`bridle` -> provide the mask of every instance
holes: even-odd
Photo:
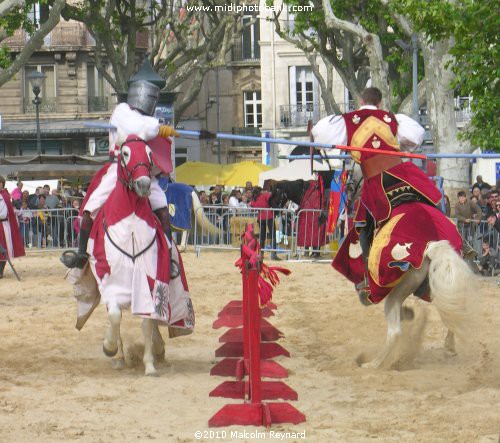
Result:
[[[130,190],[133,190],[133,186],[134,182],[133,178],[133,174],[137,168],[143,166],[147,169],[149,177],[151,177],[153,165],[152,158],[148,164],[142,161],[135,164],[131,170],[128,169],[124,159],[123,152],[123,146],[131,142],[138,142],[147,143],[142,139],[138,137],[137,138],[129,139],[122,143],[120,147],[120,158],[118,166],[123,172],[127,179],[123,179],[119,174],[118,179],[124,186]]]

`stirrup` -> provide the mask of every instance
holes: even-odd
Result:
[[[360,301],[362,305],[366,306],[370,306],[372,303],[369,298],[371,294],[371,292],[368,283],[366,279],[355,285],[355,288],[357,292]]]

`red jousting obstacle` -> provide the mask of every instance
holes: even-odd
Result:
[[[272,359],[279,355],[290,356],[289,352],[276,342],[283,334],[262,317],[271,317],[276,306],[270,302],[273,288],[279,281],[278,272],[288,275],[290,270],[278,267],[269,267],[262,262],[259,245],[254,236],[252,225],[249,225],[243,237],[241,257],[235,264],[241,269],[243,288],[243,301],[230,301],[218,315],[218,319],[213,324],[213,328],[228,327],[232,328],[223,334],[219,341],[225,343],[214,353],[218,357],[226,357],[212,368],[210,375],[234,376],[237,380],[224,382],[211,391],[210,396],[240,399],[245,400],[243,404],[227,404],[209,420],[209,427],[237,425],[271,426],[272,423],[290,423],[297,424],[305,421],[305,416],[287,402],[266,402],[262,400],[297,400],[297,393],[281,381],[262,381],[261,377],[278,378],[286,378],[288,371]]]

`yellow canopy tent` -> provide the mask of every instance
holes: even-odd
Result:
[[[187,162],[176,168],[175,172],[176,176],[176,181],[192,185],[214,185],[237,186],[244,187],[247,181],[251,181],[254,185],[258,184],[259,173],[272,169],[272,167],[264,165],[258,162],[250,161],[244,161],[237,163],[224,165],[202,162]]]
[[[255,161],[241,161],[241,162],[232,164],[224,165],[223,171],[222,184],[229,186],[233,186],[244,187],[247,181],[251,181],[254,186],[258,183],[259,175],[262,172],[267,171],[274,168]]]
[[[175,169],[175,173],[176,181],[179,182],[191,185],[210,185],[221,184],[222,174],[222,165],[203,162],[196,162],[186,162]]]

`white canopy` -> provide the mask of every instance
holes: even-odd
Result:
[[[259,174],[259,186],[263,187],[265,180],[286,181],[291,181],[301,179],[308,181],[316,179],[311,172],[310,159],[306,159],[304,160],[295,160],[285,165]],[[321,163],[314,160],[314,170],[322,171],[326,171],[330,169],[328,165],[325,162]],[[336,167],[341,163],[337,160],[330,160],[332,169]]]

